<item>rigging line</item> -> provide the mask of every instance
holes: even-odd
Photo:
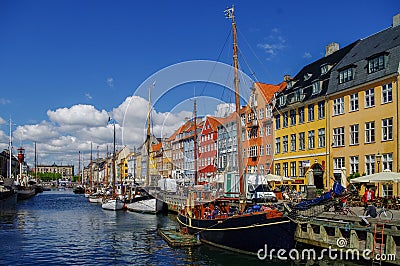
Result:
[[[241,59],[242,57],[245,64],[249,70],[251,74],[251,75],[254,79],[254,80],[258,82],[258,80],[256,76],[255,77],[255,73],[250,66],[247,61],[246,58],[238,46],[238,50],[241,56]]]
[[[245,36],[240,30],[237,26],[237,29],[239,33],[242,37],[249,48],[250,50],[259,62],[260,64],[264,69],[268,74],[268,69],[266,67],[263,63],[262,61],[257,55],[250,45]]]
[[[212,69],[208,77],[207,81],[209,81],[211,77],[211,76],[214,72],[217,64],[219,61],[223,51],[224,50],[228,40],[231,34],[231,30],[229,28],[228,33],[228,34],[226,38],[222,48],[219,53],[217,60],[216,60]],[[199,96],[203,95],[204,92],[209,82],[205,82],[204,86],[203,87],[202,91],[199,95]]]

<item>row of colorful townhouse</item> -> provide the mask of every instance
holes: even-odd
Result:
[[[161,139],[151,136],[151,151],[148,157],[145,144],[118,157],[119,171],[126,178],[143,179],[146,174],[147,160],[149,159],[150,174],[155,180],[161,176],[174,178],[189,184],[205,184],[211,181],[221,182],[220,173],[238,171],[238,152],[242,152],[244,173],[264,175],[270,173],[293,178],[291,184],[300,190],[305,191],[307,185],[314,185],[319,189],[329,189],[336,178],[346,185],[348,178],[385,170],[400,171],[399,92],[400,52],[400,14],[393,17],[392,26],[368,37],[354,42],[342,48],[336,43],[327,44],[325,56],[305,66],[294,76],[285,75],[282,83],[275,85],[254,82],[247,105],[241,108],[239,119],[235,112],[226,117],[216,117],[190,118],[169,137]],[[380,183],[378,190],[383,196],[399,195],[400,185],[393,183]],[[241,121],[241,146],[237,145],[236,121]]]

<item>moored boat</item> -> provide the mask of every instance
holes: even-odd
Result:
[[[102,208],[106,210],[111,210],[115,211],[117,210],[121,210],[125,208],[125,204],[120,198],[116,197],[107,197],[102,200]]]
[[[197,235],[202,242],[236,252],[248,254],[256,254],[265,248],[278,250],[282,249],[287,251],[294,247],[295,242],[294,237],[296,228],[296,224],[288,218],[284,212],[284,208],[280,209],[278,205],[262,206],[250,202],[252,201],[247,196],[247,186],[246,177],[243,176],[242,143],[240,133],[236,134],[237,150],[237,172],[229,176],[229,183],[225,179],[225,184],[239,185],[237,189],[233,187],[227,190],[225,197],[221,197],[205,202],[201,200],[196,200],[194,191],[190,193],[187,203],[183,210],[179,211],[177,219],[182,231]],[[242,132],[240,113],[238,62],[236,26],[233,6],[225,11],[228,18],[232,20],[233,40],[233,50],[234,82],[236,102],[236,132]],[[197,185],[197,170],[195,165],[195,171],[194,184]],[[194,151],[194,161],[198,160]]]
[[[77,186],[73,189],[73,192],[76,194],[85,194],[85,188],[83,186],[79,185]]]
[[[24,200],[32,197],[36,194],[35,192],[35,188],[33,187],[26,186],[22,186],[18,185],[16,188],[17,195],[17,199],[20,200]]]
[[[14,180],[11,178],[5,178],[2,185],[0,185],[0,210],[11,210],[15,208],[17,203],[17,194],[13,187]]]

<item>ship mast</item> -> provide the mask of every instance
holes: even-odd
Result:
[[[146,146],[147,152],[146,169],[145,186],[149,186],[150,184],[150,168],[149,170],[150,164],[150,143],[151,135],[150,137],[151,132],[150,131],[151,111],[151,86],[149,87],[148,96],[148,108],[147,127]],[[154,87],[155,83],[155,81],[152,86]]]
[[[12,176],[12,134],[11,136],[12,132],[11,133],[12,129],[12,122],[10,117],[9,125],[9,129],[10,127],[9,132],[9,176],[7,177],[11,178]]]
[[[90,180],[90,187],[92,191],[93,188],[93,178],[92,174],[93,174],[92,155],[92,143],[91,141],[91,145],[90,160],[90,178],[89,176]]]
[[[237,147],[238,167],[238,171],[240,183],[240,197],[244,197],[244,180],[243,173],[242,150],[241,130],[240,107],[240,101],[239,86],[238,63],[237,39],[237,35],[235,18],[234,13],[234,6],[233,6],[225,11],[226,16],[232,21],[233,41],[233,56],[234,78],[235,97],[236,113],[236,121],[237,141],[238,149]]]
[[[197,118],[196,103],[196,97],[194,100],[194,184],[197,185],[198,181],[197,164],[197,121],[196,116]]]

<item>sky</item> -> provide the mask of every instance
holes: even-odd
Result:
[[[294,76],[305,66],[324,56],[326,45],[334,41],[343,47],[359,39],[367,37],[391,26],[393,16],[400,13],[400,0],[330,1],[265,1],[261,0],[245,1],[185,1],[37,0],[0,0],[0,150],[8,148],[11,121],[13,152],[22,145],[26,151],[26,160],[31,167],[34,162],[34,141],[37,145],[38,164],[78,165],[79,152],[85,166],[89,161],[92,146],[93,158],[105,156],[107,148],[111,151],[113,143],[113,126],[108,124],[109,117],[116,121],[117,147],[137,147],[144,142],[149,102],[148,95],[150,88],[151,123],[152,133],[158,137],[168,137],[193,113],[194,97],[196,98],[198,115],[223,115],[231,110],[234,97],[232,90],[232,44],[231,21],[224,16],[224,10],[234,5],[238,36],[242,105],[246,102],[253,81],[274,84],[282,83],[284,74]]]

